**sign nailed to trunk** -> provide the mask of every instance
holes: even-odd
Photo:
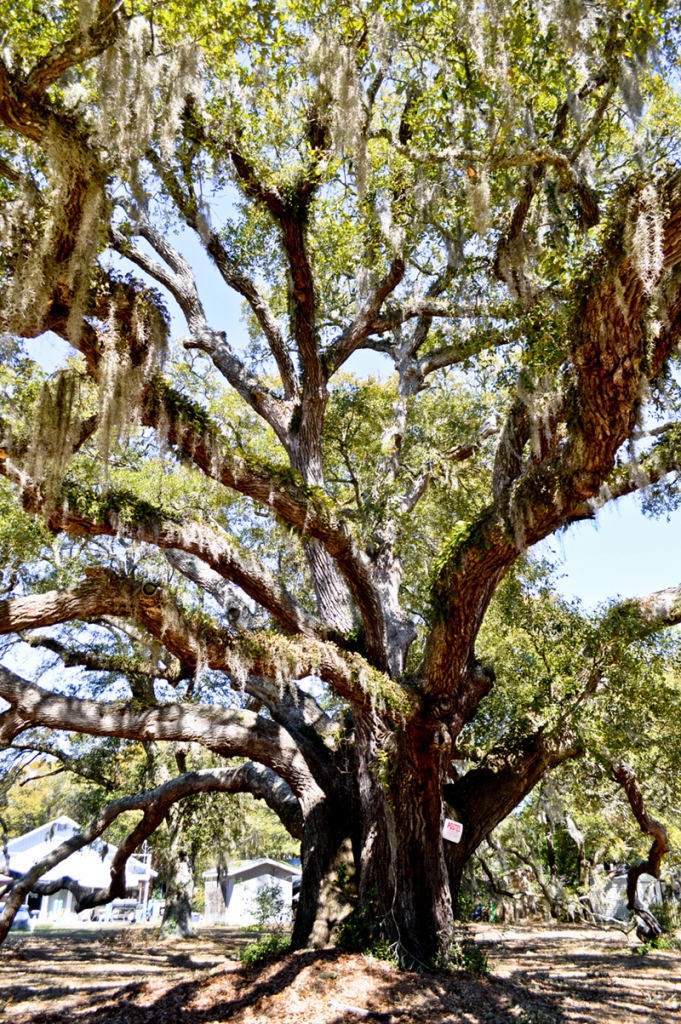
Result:
[[[460,842],[463,829],[463,825],[460,823],[450,819],[445,819],[445,821],[442,833],[443,838],[456,843]]]

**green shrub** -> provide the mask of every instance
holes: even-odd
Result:
[[[282,930],[275,930],[258,941],[250,944],[240,950],[238,954],[240,961],[248,968],[255,966],[270,956],[287,950],[290,945],[290,938]]]
[[[278,882],[262,884],[253,900],[252,911],[259,926],[264,927],[273,924],[281,924],[288,910],[281,886]]]
[[[681,941],[667,935],[663,934],[647,942],[636,948],[632,948],[632,951],[635,955],[644,956],[651,951],[658,950],[677,951],[681,951]]]
[[[465,970],[477,976],[488,975],[490,969],[487,955],[484,951],[475,941],[468,929],[463,928],[456,930],[447,953],[438,966],[452,970]]]

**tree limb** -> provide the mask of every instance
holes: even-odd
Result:
[[[319,790],[295,741],[282,727],[251,712],[210,706],[172,704],[140,709],[132,702],[106,702],[59,695],[29,682],[0,665],[0,694],[12,707],[0,715],[0,742],[8,745],[27,728],[39,727],[76,732],[97,736],[113,736],[135,740],[171,740],[196,742],[224,757],[249,756],[270,768],[286,780],[304,807],[320,798]]]
[[[176,659],[171,657],[167,666],[160,666],[158,663],[123,654],[111,655],[96,651],[71,647],[53,637],[21,632],[19,636],[23,642],[34,648],[39,647],[57,654],[65,667],[83,667],[91,671],[117,673],[122,675],[139,674],[151,679],[162,679],[176,687],[180,681],[190,677],[193,670]]]
[[[192,619],[167,592],[150,581],[137,583],[102,571],[75,588],[0,602],[0,634],[108,614],[115,608],[118,616],[135,618],[180,661],[188,665],[204,665],[242,680],[249,674],[275,679],[290,677],[294,679],[313,674],[328,682],[342,695],[363,706],[384,705],[387,716],[399,719],[410,710],[411,700],[407,691],[374,669],[357,654],[342,652],[332,643],[308,639],[294,640],[272,633],[251,633],[239,638],[214,623]]]
[[[392,260],[389,270],[362,305],[353,321],[333,344],[327,349],[324,358],[330,377],[339,368],[360,345],[362,341],[372,333],[380,333],[392,329],[388,327],[376,329],[377,318],[384,301],[394,290],[403,278],[406,266],[403,258],[397,257]]]
[[[102,507],[98,518],[81,514],[78,508],[86,494],[80,487],[67,497],[67,501],[53,510],[49,518],[50,528],[56,531],[66,530],[74,534],[122,536],[149,543],[166,550],[177,550],[204,563],[205,569],[199,569],[199,563],[193,562],[195,573],[207,581],[211,570],[223,580],[231,580],[260,605],[288,632],[311,636],[326,636],[325,628],[291,596],[275,577],[253,554],[240,551],[237,545],[225,534],[202,524],[193,522],[183,524],[174,520],[170,516],[129,494],[110,490],[107,495],[106,507]],[[40,514],[44,506],[44,498],[37,483],[32,482],[9,461],[0,462],[0,473],[23,485],[22,496],[24,508]],[[138,515],[122,524],[118,509],[136,507]],[[97,496],[89,493],[89,508],[96,508]],[[119,615],[113,607],[109,614]]]
[[[654,916],[638,899],[638,882],[641,875],[648,874],[659,880],[662,859],[669,852],[670,846],[669,837],[666,828],[648,813],[634,772],[626,763],[613,766],[613,779],[623,788],[640,829],[645,834],[654,837],[647,859],[630,868],[627,875],[627,893],[628,909],[636,914],[644,923],[636,930],[639,937],[647,941],[662,934],[662,928]]]
[[[55,44],[46,55],[31,70],[26,77],[24,89],[25,102],[32,105],[61,77],[72,67],[98,56],[111,46],[121,29],[122,20],[118,13],[123,5],[123,0],[105,0],[99,4],[100,11],[99,15],[88,28],[78,32],[68,40]]]
[[[14,741],[10,744],[10,749],[22,752],[37,752],[54,758],[60,762],[64,770],[67,770],[78,776],[93,782],[109,793],[114,787],[114,781],[89,765],[81,758],[73,757],[54,744],[37,738],[32,740],[27,740],[22,742]]]
[[[528,461],[496,488],[495,500],[459,533],[453,535],[434,585],[434,602],[439,611],[426,647],[426,673],[434,690],[451,689],[452,693],[465,684],[467,668],[464,660],[500,579],[524,547],[535,543],[560,527],[583,503],[594,497],[612,470],[618,450],[633,430],[641,383],[653,368],[646,364],[646,342],[643,319],[649,296],[629,255],[622,250],[621,240],[630,206],[622,199],[618,205],[612,240],[591,277],[576,289],[576,311],[573,323],[572,370],[568,393],[559,397],[571,427],[562,446],[553,442],[547,454]],[[659,186],[659,200],[665,212],[661,241],[665,260],[661,273],[673,269],[681,260],[681,172],[669,175]],[[658,359],[662,361],[681,332],[681,315],[668,327]],[[670,275],[668,306],[676,311],[681,285],[677,276]],[[461,650],[461,660],[453,657],[455,649]]]
[[[195,193],[188,183],[182,184],[170,168],[164,165],[156,154],[150,150],[147,155],[184,220],[198,235],[226,284],[244,298],[251,308],[266,338],[279,370],[286,400],[297,401],[299,390],[298,378],[276,318],[264,297],[252,279],[232,262],[218,234],[211,229]],[[214,360],[218,368],[233,375],[233,367],[225,352],[216,349]]]
[[[157,400],[148,402],[143,418],[150,425],[165,429],[169,440],[179,446],[207,475],[270,506],[292,525],[320,540],[345,576],[364,620],[368,656],[381,671],[386,664],[386,634],[387,624],[368,558],[357,546],[349,530],[331,515],[323,492],[297,483],[295,475],[282,470],[278,483],[274,471],[266,472],[224,450],[203,410],[197,410],[169,388],[157,386]],[[158,513],[152,506],[133,495],[109,491],[105,499],[85,492],[81,484],[74,488],[65,480],[59,502],[49,516],[49,528],[74,533],[124,535],[167,548],[178,548],[199,557],[243,589],[289,631],[315,636],[319,623],[299,606],[253,557],[241,556],[232,542],[218,537],[214,531],[195,523],[180,524]],[[0,460],[0,473],[20,485],[25,509],[41,513],[46,503],[38,482],[32,480],[8,459]],[[123,524],[117,505],[121,508],[137,510],[133,519]],[[88,515],[78,510],[88,507]],[[198,425],[193,416],[200,416]]]
[[[210,356],[214,364],[236,391],[273,429],[283,444],[288,442],[288,432],[293,406],[288,402],[283,402],[252,373],[244,363],[235,356],[224,331],[217,331],[210,328],[199,296],[195,278],[187,261],[169,244],[165,238],[148,220],[141,211],[137,216],[136,233],[145,238],[165,261],[163,265],[135,245],[117,227],[112,227],[111,234],[114,246],[119,253],[129,259],[169,290],[175,298],[183,312],[191,334],[190,340],[185,342],[185,348],[201,350]]]

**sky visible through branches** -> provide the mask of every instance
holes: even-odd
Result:
[[[605,600],[638,596],[681,583],[681,545],[678,541],[681,524],[681,509],[655,518],[642,514],[639,496],[629,495],[600,509],[596,521],[579,523],[537,545],[535,552],[557,565],[557,589],[568,598],[578,598],[586,608],[594,608]],[[229,341],[238,352],[248,343],[246,327],[241,318],[241,298],[227,288],[194,234],[185,228],[175,239],[176,246],[194,268],[209,322],[227,330]],[[25,343],[29,354],[49,372],[57,368],[71,350],[66,342],[51,333]],[[343,369],[361,376],[375,375],[385,379],[393,369],[390,359],[382,354],[365,350],[353,353]],[[215,226],[220,226],[233,209],[229,198],[218,197],[209,201]],[[185,333],[185,321],[171,296],[167,296],[174,338]],[[130,270],[128,262],[120,259],[120,269]],[[146,278],[140,268],[135,268],[136,276]],[[139,239],[137,245],[145,247],[144,240]]]

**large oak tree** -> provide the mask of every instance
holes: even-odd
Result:
[[[73,664],[103,668],[87,643],[100,624],[137,630],[150,641],[145,664],[107,663],[125,677],[146,680],[126,703],[51,692],[0,668],[3,742],[37,727],[136,740],[196,742],[225,757],[247,757],[264,768],[238,774],[238,786],[274,788],[302,822],[303,882],[293,944],[324,943],[342,911],[338,862],[352,853],[359,910],[411,962],[431,962],[447,948],[463,866],[481,842],[551,768],[581,752],[578,718],[626,647],[681,619],[677,589],[611,610],[571,678],[549,694],[553,713],[498,723],[496,737],[465,772],[456,771],[462,739],[496,680],[476,645],[497,590],[529,546],[642,486],[672,492],[680,447],[673,365],[681,332],[681,178],[678,169],[678,101],[672,87],[677,28],[672,8],[613,0],[595,3],[246,2],[131,8],[104,0],[98,5],[1,5],[6,28],[0,74],[3,326],[9,337],[31,339],[52,330],[81,355],[40,387],[9,355],[0,467],[23,509],[53,532],[83,537],[82,559],[104,563],[68,585],[30,587],[18,576],[0,610],[1,632],[15,634],[64,623],[88,623]],[[241,352],[230,344],[231,323],[207,315],[199,276],[180,251],[193,232],[225,288],[241,297],[251,341]],[[162,553],[186,587],[114,568],[107,552],[127,542]],[[223,674],[253,702],[239,709],[199,702],[187,682],[206,670]],[[347,361],[363,350],[391,359],[395,375],[384,385],[347,376]],[[184,315],[186,361],[167,362],[170,299]],[[312,675],[337,696],[334,715],[305,690]],[[445,813],[464,824],[460,844],[442,842]],[[156,698],[157,680],[177,686],[178,699]],[[131,798],[151,822],[154,798]],[[132,263],[145,277],[121,274]]]

